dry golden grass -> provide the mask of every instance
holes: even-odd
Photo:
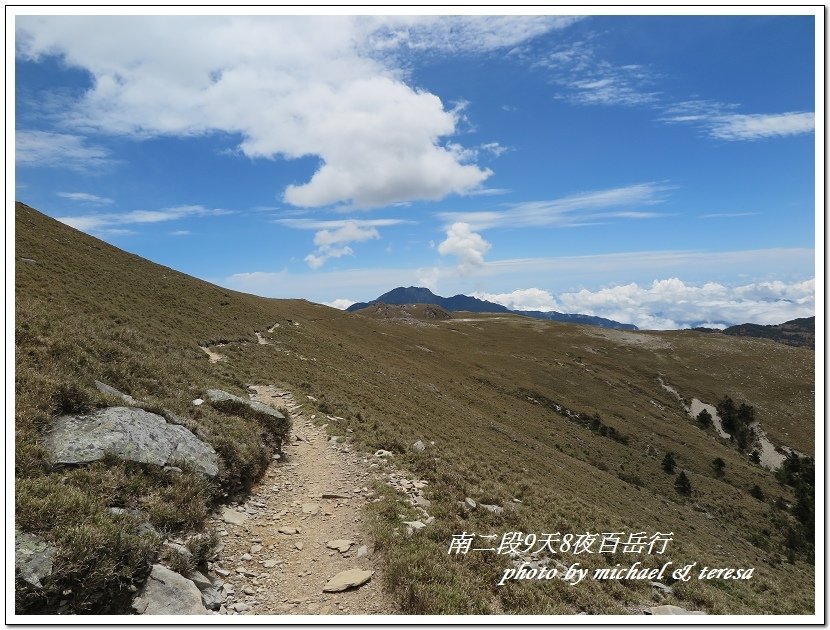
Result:
[[[109,463],[100,467],[125,473],[115,485],[95,469],[80,480],[49,468],[37,443],[58,412],[107,402],[91,385],[96,377],[138,398],[188,417],[197,431],[224,455],[222,486],[206,489],[194,477],[185,487],[165,489],[174,505],[189,506],[185,524],[158,513],[152,518],[172,530],[199,526],[201,506],[260,475],[269,453],[256,426],[209,411],[194,413],[188,402],[210,386],[242,394],[247,383],[273,383],[317,398],[316,409],[345,419],[329,422],[328,431],[370,452],[382,447],[394,452],[396,464],[429,481],[428,494],[437,522],[412,538],[401,537],[398,514],[406,511],[390,494],[369,516],[388,567],[389,585],[407,611],[415,613],[621,613],[655,600],[651,587],[639,583],[583,583],[574,588],[557,581],[495,585],[506,560],[493,554],[447,555],[452,533],[655,531],[676,533],[666,558],[674,562],[757,568],[751,582],[689,582],[664,601],[713,613],[812,613],[815,583],[809,553],[787,554],[783,532],[795,522],[788,512],[772,506],[777,497],[794,504],[793,490],[685,415],[678,401],[659,385],[660,376],[685,396],[713,403],[724,394],[752,405],[771,440],[814,454],[814,352],[807,348],[686,331],[636,334],[515,317],[466,314],[425,327],[367,318],[299,300],[269,300],[224,290],[125,253],[17,205],[16,348],[16,519],[26,529],[38,514],[32,496],[72,495],[66,521],[110,532],[105,509],[114,496],[126,504],[152,505],[165,487],[152,473]],[[37,531],[61,547],[62,584],[79,577],[74,550],[57,525]],[[669,450],[692,482],[692,496],[681,497],[659,463]],[[108,589],[139,577],[151,551],[136,542],[127,550],[134,576],[94,582]],[[465,515],[456,504],[467,496],[481,502],[517,507],[500,516],[478,510]],[[26,593],[18,605],[49,606],[56,602]],[[198,346],[207,344],[227,358],[212,365]],[[587,559],[590,565],[633,561],[620,555]],[[101,599],[77,604],[75,610],[101,610]],[[554,405],[580,413],[582,420],[568,419]],[[711,464],[717,456],[727,463],[720,477]],[[408,449],[419,438],[428,445],[422,454]],[[748,494],[755,484],[764,491],[764,503]],[[254,333],[259,331],[271,344],[258,345]],[[607,436],[612,427],[623,440]]]

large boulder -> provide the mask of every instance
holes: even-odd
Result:
[[[139,595],[133,602],[132,606],[138,614],[153,615],[203,615],[208,614],[206,609],[202,602],[202,596],[197,586],[190,580],[160,564],[155,564],[152,568],[151,572]]]
[[[57,550],[38,537],[22,532],[15,528],[15,567],[19,577],[26,582],[38,588],[43,588],[40,580],[51,575],[53,568],[53,559]]]
[[[170,424],[161,416],[136,408],[109,407],[90,414],[70,415],[59,417],[53,428],[47,435],[44,444],[55,464],[77,464],[98,461],[108,454],[127,460],[161,466],[183,463],[212,478],[218,473],[218,456],[212,447],[199,439],[183,426]]]

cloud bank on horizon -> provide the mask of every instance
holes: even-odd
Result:
[[[815,143],[814,20],[812,16],[255,16],[20,16],[15,17],[16,186],[27,202],[66,223],[149,258],[212,281],[277,297],[305,297],[341,307],[353,297],[362,301],[400,284],[422,284],[514,302],[536,297],[570,312],[586,312],[650,327],[670,327],[692,321],[733,322],[803,313],[816,302],[803,293],[814,285]],[[731,270],[701,265],[700,251],[722,258],[760,251],[801,253],[775,268],[777,254]],[[772,286],[802,287],[797,297],[776,300],[772,288],[756,301],[740,294],[739,287]],[[577,256],[594,256],[590,274],[565,262]],[[645,267],[668,251],[677,252],[669,267]]]

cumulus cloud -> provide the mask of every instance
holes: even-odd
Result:
[[[449,227],[446,232],[447,238],[439,244],[438,250],[441,255],[455,255],[458,259],[458,268],[462,273],[466,273],[484,264],[484,255],[491,248],[491,244],[484,239],[481,235],[473,231],[469,223],[457,222]]]
[[[732,287],[713,282],[705,283],[699,286],[688,284],[677,278],[654,280],[650,286],[641,286],[635,283],[610,287],[594,291],[586,290],[563,293],[556,297],[549,292],[538,288],[522,289],[502,294],[476,293],[476,297],[502,304],[515,310],[537,310],[587,314],[604,317],[625,323],[632,323],[643,329],[674,329],[702,325],[721,328],[740,323],[776,324],[796,318],[815,315],[815,280],[787,283],[779,281],[761,282]]]
[[[282,192],[285,202],[304,208],[346,202],[358,207],[374,207],[408,200],[436,200],[475,189],[492,173],[470,162],[471,154],[449,140],[457,131],[461,113],[458,108],[447,109],[436,95],[408,85],[394,51],[401,49],[455,52],[490,50],[513,46],[550,30],[567,26],[574,18],[524,17],[409,18],[405,17],[288,17],[18,16],[17,21],[17,56],[30,60],[58,55],[67,65],[90,72],[92,85],[78,102],[68,104],[61,123],[73,128],[133,137],[188,136],[221,132],[240,136],[239,152],[251,158],[282,158],[319,157],[320,166],[308,181],[289,186]],[[25,148],[18,158],[31,161],[32,148]],[[107,157],[93,152],[85,160]]]
[[[356,221],[347,221],[336,229],[331,230],[327,229],[320,230],[315,234],[314,243],[317,247],[316,251],[306,256],[304,260],[313,269],[318,269],[323,266],[328,259],[337,258],[355,253],[347,244],[381,238],[376,228],[362,226]]]
[[[498,303],[503,305],[513,310],[553,311],[560,307],[552,294],[548,291],[537,288],[530,288],[526,289],[517,289],[512,292],[498,294],[479,292],[475,292],[471,295],[480,299]]]

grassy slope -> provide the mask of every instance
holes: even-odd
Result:
[[[776,496],[793,503],[793,492],[710,433],[697,428],[658,382],[660,375],[683,395],[711,402],[725,394],[752,404],[770,438],[813,454],[813,351],[764,341],[684,332],[631,334],[509,316],[471,315],[423,327],[369,319],[301,301],[261,299],[218,288],[125,253],[17,205],[17,522],[65,546],[64,554],[74,562],[73,538],[38,520],[72,489],[78,504],[65,508],[69,519],[82,512],[84,527],[110,528],[103,511],[107,505],[134,505],[149,511],[155,523],[173,530],[198,527],[208,498],[222,493],[192,478],[171,484],[113,463],[96,475],[79,469],[66,476],[47,468],[36,443],[57,408],[103,402],[91,386],[95,377],[138,397],[186,415],[189,400],[209,385],[240,392],[246,382],[274,382],[318,398],[320,409],[346,418],[328,427],[366,449],[392,449],[400,465],[427,479],[436,523],[412,540],[396,535],[398,515],[406,509],[390,499],[378,504],[373,516],[378,540],[385,549],[391,586],[410,612],[618,612],[654,597],[648,585],[583,583],[574,588],[557,581],[493,586],[506,560],[494,554],[447,555],[447,545],[453,533],[644,531],[675,532],[666,560],[757,569],[751,582],[692,582],[678,586],[669,602],[719,613],[807,613],[813,608],[813,568],[800,557],[783,562],[782,530],[793,518],[771,505]],[[247,422],[205,411],[193,424],[231,463],[223,473],[227,488],[256,476],[267,456]],[[602,436],[552,411],[550,401],[585,414],[599,413],[603,422],[628,438],[627,445]],[[694,495],[680,498],[659,462],[669,449],[692,480]],[[479,511],[464,516],[455,503],[466,496],[504,506],[519,497],[521,507],[501,517]],[[591,566],[632,562],[635,558],[621,554],[611,558],[562,555],[561,560]],[[198,344],[234,340],[219,350],[229,360],[210,365]],[[122,550],[137,567],[152,553],[134,541]],[[253,334],[281,322],[268,338],[272,345],[256,345]],[[718,479],[709,465],[715,456],[726,460],[726,474]],[[172,502],[185,506],[174,519],[158,506]],[[423,454],[406,450],[418,438],[430,445]],[[757,483],[768,499],[762,503],[747,493]],[[70,580],[85,569],[65,570]]]

